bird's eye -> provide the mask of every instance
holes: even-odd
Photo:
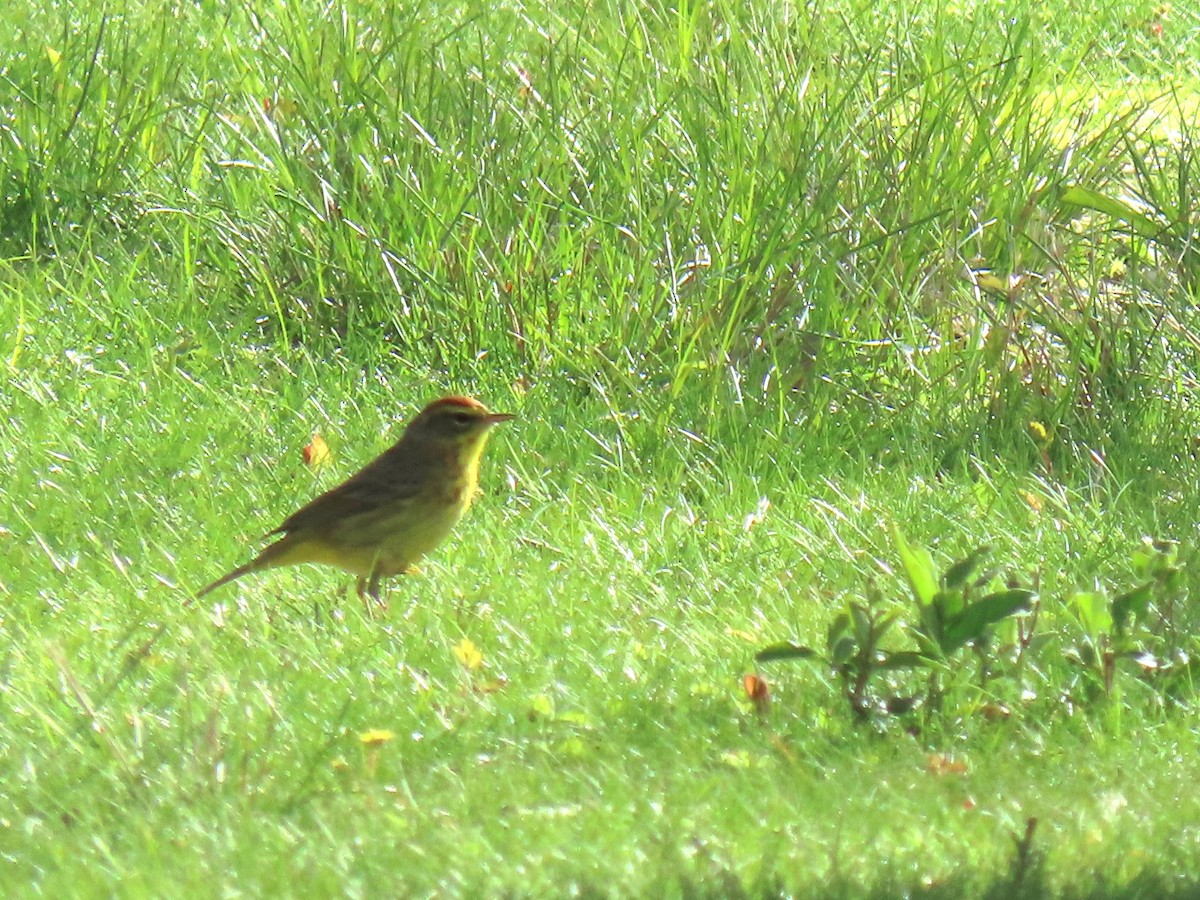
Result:
[[[466,412],[455,413],[453,417],[455,424],[460,428],[465,429],[473,425],[474,417]]]

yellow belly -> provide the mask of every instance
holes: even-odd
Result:
[[[411,516],[381,517],[374,520],[352,519],[322,533],[298,532],[287,536],[264,552],[266,567],[310,563],[330,565],[361,577],[400,575],[444,540],[461,518],[468,504],[460,502],[451,504],[430,504],[430,513],[418,521],[412,521]]]

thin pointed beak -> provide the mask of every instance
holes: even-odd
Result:
[[[516,414],[498,413],[488,413],[486,417],[486,421],[489,426],[493,426],[516,418]]]

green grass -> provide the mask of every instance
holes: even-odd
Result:
[[[1135,4],[926,3],[890,10],[866,3],[455,7],[432,0],[416,4],[275,5],[229,13],[204,5],[21,9],[0,45],[0,886],[3,896],[396,895],[776,896],[1191,895],[1200,879],[1195,715],[1197,408],[1195,83],[1200,21],[1189,9]],[[263,532],[386,447],[423,402],[454,390],[520,415],[489,446],[478,505],[419,575],[392,584],[387,615],[367,617],[344,576],[325,570],[272,571],[190,604],[191,591],[249,557]],[[757,651],[785,640],[825,653],[829,624],[873,591],[901,618],[887,649],[913,649],[920,622],[897,550],[896,528],[944,568],[984,543],[1000,576],[1040,592],[1034,639],[1018,664],[1011,621],[999,626],[985,685],[969,650],[944,665],[934,694],[924,672],[876,672],[876,690],[922,698],[914,713],[857,718],[829,664],[755,661]],[[1146,580],[1138,567],[1145,537],[1180,541],[1178,573],[1119,636],[1112,623],[1089,635],[1079,594],[1103,607]],[[315,430],[331,443],[333,465],[313,474],[299,455]],[[1111,687],[1074,657],[1090,648],[1117,652]],[[742,684],[755,671],[770,683],[770,710],[756,711]],[[160,626],[162,637],[135,667],[125,661]],[[1144,671],[1133,651],[1154,653],[1159,674]]]

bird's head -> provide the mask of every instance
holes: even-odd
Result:
[[[515,418],[513,414],[493,413],[477,400],[461,396],[449,396],[429,403],[408,426],[405,433],[405,438],[472,449],[480,453],[487,434],[493,426]]]

